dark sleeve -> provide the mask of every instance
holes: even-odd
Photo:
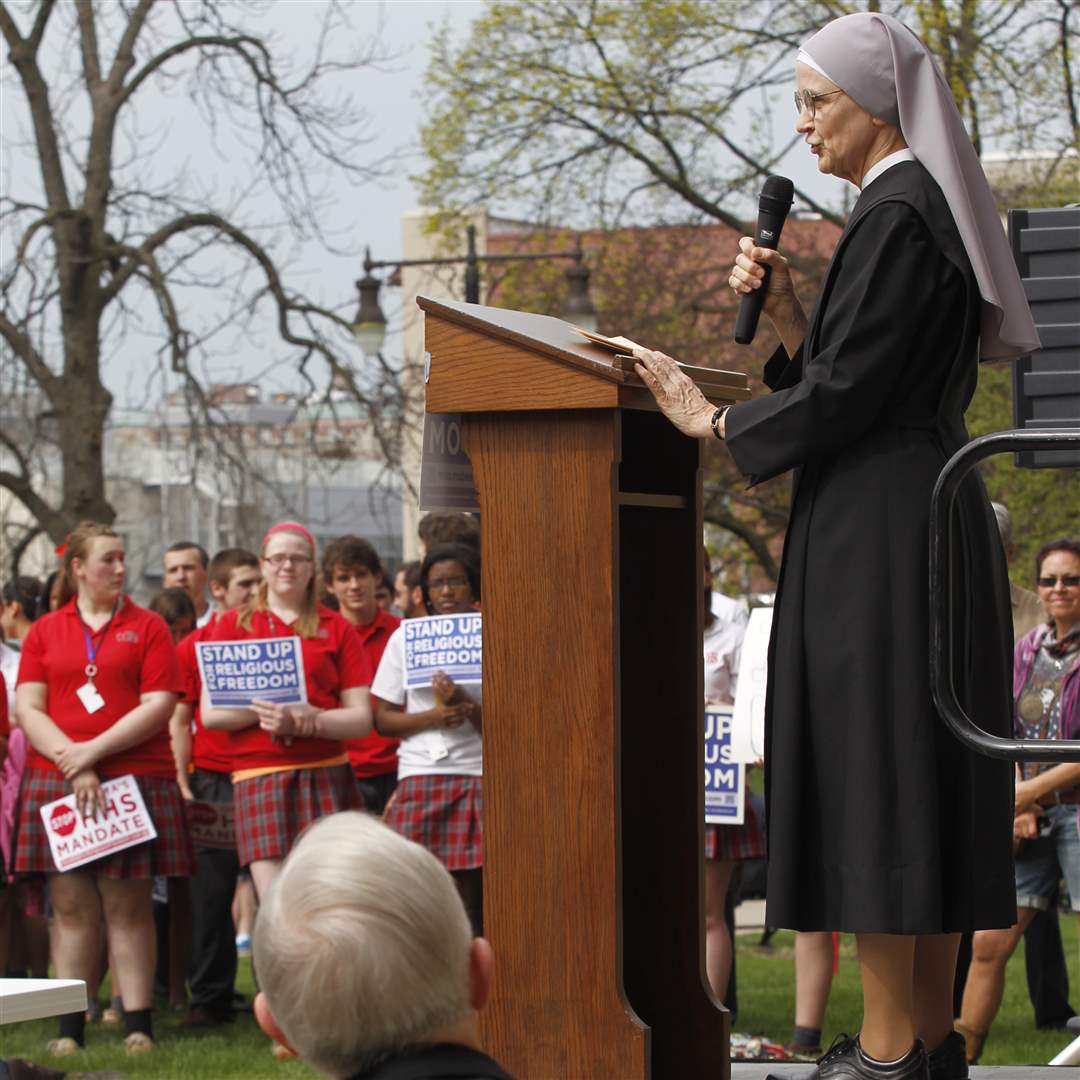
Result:
[[[939,302],[940,275],[935,272],[943,256],[916,210],[902,203],[888,201],[868,212],[848,239],[830,293],[826,300],[813,355],[804,358],[801,349],[790,365],[800,360],[802,378],[771,395],[732,406],[725,421],[726,441],[738,468],[755,483],[772,478],[818,455],[833,452],[859,439],[872,428],[912,355],[920,348],[920,312]]]
[[[802,377],[803,355],[803,349],[801,344],[794,357],[789,357],[784,346],[780,345],[766,363],[763,372],[763,381],[770,390],[775,391],[786,389],[796,384]]]

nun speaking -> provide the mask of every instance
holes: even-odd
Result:
[[[968,440],[962,417],[976,387],[978,361],[1005,358],[1038,348],[1038,340],[991,193],[946,82],[925,46],[906,26],[885,14],[860,12],[834,20],[807,41],[795,59],[797,127],[820,171],[861,189],[809,315],[796,295],[784,256],[743,238],[728,284],[739,295],[765,287],[763,308],[783,343],[764,368],[771,394],[717,411],[663,353],[639,350],[637,370],[670,420],[691,437],[724,439],[736,465],[753,485],[794,469],[793,495],[770,646],[766,734],[769,926],[856,934],[865,1006],[860,1035],[837,1046],[817,1064],[820,1078],[967,1078],[963,1038],[953,1032],[952,986],[960,932],[1012,926],[1017,916],[1011,854],[1013,765],[973,754],[953,738],[935,712],[929,682],[928,525],[932,488],[948,457]],[[972,474],[957,497],[953,576],[957,692],[968,713],[995,736],[1010,734],[1011,623],[1005,562],[985,491]]]

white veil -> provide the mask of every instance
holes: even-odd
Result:
[[[828,24],[803,45],[799,58],[826,76],[867,112],[899,127],[910,149],[943,190],[977,280],[983,301],[979,355],[984,359],[1002,359],[1039,349],[1040,343],[993,197],[950,90],[930,52],[910,29],[893,17],[881,13],[865,12],[844,16]]]

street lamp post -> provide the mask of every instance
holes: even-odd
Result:
[[[580,237],[575,248],[569,251],[535,253],[479,255],[476,249],[476,227],[470,224],[466,231],[467,240],[466,255],[457,257],[380,261],[371,259],[370,249],[365,249],[364,276],[355,283],[360,297],[358,309],[352,325],[353,333],[366,353],[379,352],[385,336],[386,320],[379,304],[378,295],[381,283],[372,271],[380,269],[399,269],[403,267],[465,266],[465,302],[478,304],[480,300],[480,265],[490,263],[524,262],[560,258],[571,258],[574,263],[565,271],[568,282],[568,292],[563,314],[568,320],[585,329],[596,330],[596,313],[589,294],[589,270],[585,263]]]

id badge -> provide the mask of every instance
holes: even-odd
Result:
[[[432,761],[437,762],[449,756],[449,750],[445,739],[442,733],[436,733],[430,741],[429,752]]]
[[[76,693],[88,714],[92,714],[104,707],[105,701],[98,691],[96,687],[92,682],[88,681],[77,689]]]

